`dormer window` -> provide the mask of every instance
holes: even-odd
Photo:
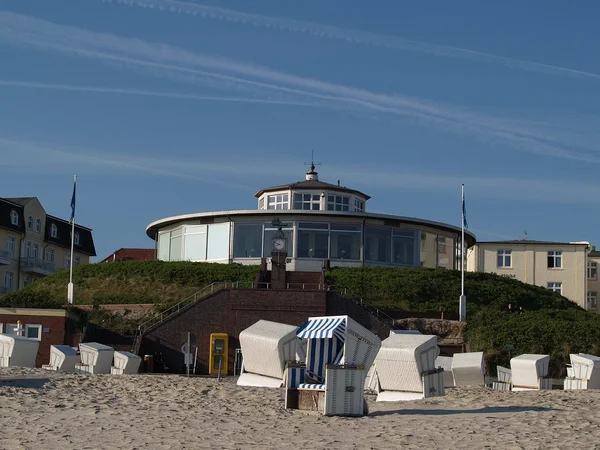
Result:
[[[311,194],[295,193],[294,196],[294,209],[299,210],[320,210],[320,194]]]
[[[58,238],[58,233],[57,226],[54,224],[51,225],[50,234],[52,238]]]
[[[36,219],[36,232],[41,232],[41,221],[40,219]]]
[[[286,192],[285,194],[269,195],[267,201],[267,209],[274,210],[289,210],[289,196]]]
[[[16,210],[11,210],[10,216],[11,218],[11,224],[14,225],[18,226],[19,224],[19,216]]]
[[[75,245],[79,245],[80,243],[80,237],[79,232],[76,231],[74,237],[74,243]]]
[[[27,225],[27,229],[33,229],[33,217],[31,216],[28,217]]]
[[[350,199],[348,196],[332,195],[328,195],[328,199],[327,208],[330,211],[344,211],[349,212]]]

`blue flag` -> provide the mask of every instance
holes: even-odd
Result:
[[[72,222],[74,220],[75,216],[76,196],[76,177],[75,175],[74,181],[74,185],[72,197],[71,204],[72,213],[70,221]]]
[[[468,228],[468,225],[466,217],[466,210],[465,201],[464,190],[464,186],[463,184],[462,201],[462,208],[463,224],[464,228]]]

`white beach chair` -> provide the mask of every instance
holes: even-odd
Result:
[[[512,358],[510,362],[512,378],[512,391],[538,390],[551,389],[551,379],[547,378],[550,359],[549,355],[533,354],[524,354]]]
[[[505,391],[510,391],[512,386],[512,374],[510,369],[501,366],[497,366],[497,381],[494,381],[492,386],[494,390]]]
[[[435,366],[438,368],[443,368],[444,370],[443,375],[445,388],[454,387],[454,380],[452,372],[452,364],[453,358],[448,356],[438,356],[435,361]]]
[[[466,353],[456,353],[453,355],[452,370],[455,386],[485,386],[485,370],[483,352],[468,352]]]
[[[569,368],[567,377],[564,381],[564,390],[581,389],[600,389],[600,357],[593,355],[578,353],[580,354],[570,354],[571,367]]]
[[[259,321],[242,331],[239,337],[243,360],[239,378],[237,384],[243,386],[252,386],[278,388],[283,386],[286,362],[295,361],[298,352],[302,353],[301,344],[296,336],[297,326],[263,320]],[[298,374],[298,383],[302,377]]]
[[[125,351],[114,351],[114,360],[113,365],[110,369],[110,373],[116,375],[129,374],[133,374],[138,373],[141,362],[141,357],[132,353]]]
[[[0,367],[36,367],[36,358],[39,345],[39,341],[21,336],[0,334]]]
[[[307,340],[307,357],[305,371],[305,382],[298,385],[296,390],[286,392],[286,397],[297,394],[296,402],[288,403],[289,407],[298,407],[302,409],[312,409],[321,411],[326,415],[361,415],[365,414],[364,387],[367,371],[373,364],[376,355],[381,345],[379,337],[363,327],[348,316],[333,316],[313,317],[297,330],[297,336]]]
[[[111,368],[114,352],[114,348],[95,342],[79,343],[80,356],[81,362],[75,365],[75,372],[82,374],[109,374]]]
[[[382,341],[381,347],[375,360],[375,368],[379,382],[377,401],[388,401],[413,400],[436,396],[441,396],[445,395],[443,369],[438,371],[436,367],[436,359],[439,355],[439,349],[437,345],[437,336],[433,335],[411,334],[395,334]]]
[[[42,366],[43,369],[71,373],[75,373],[75,366],[80,360],[77,349],[67,345],[51,345],[49,363]]]

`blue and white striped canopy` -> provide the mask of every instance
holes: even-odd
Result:
[[[312,318],[298,329],[296,333],[297,337],[302,338],[315,338],[319,339],[330,338],[334,336],[338,337],[343,343],[346,325],[346,317],[320,317],[318,318]]]

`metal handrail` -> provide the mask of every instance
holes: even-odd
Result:
[[[0,258],[10,260],[12,260],[14,255],[13,251],[6,249],[0,249]]]

